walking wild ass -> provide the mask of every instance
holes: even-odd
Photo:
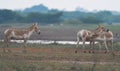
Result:
[[[38,32],[36,33],[40,34],[40,31],[38,25],[36,24],[38,23],[34,24],[31,26],[25,29],[20,29],[12,28],[6,29],[4,33],[5,35],[5,37],[4,42],[5,42],[7,46],[5,47],[8,47],[8,45],[11,39],[20,39],[24,40],[24,51],[26,51],[26,49],[25,49],[27,45],[26,44],[27,40],[33,33],[34,32]],[[5,52],[5,48],[3,48],[4,53]],[[9,50],[8,49],[8,51],[9,51]]]

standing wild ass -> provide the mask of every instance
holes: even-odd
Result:
[[[93,44],[93,48],[94,46],[94,42],[92,38],[90,37],[93,37],[93,33],[100,33],[106,30],[107,29],[103,26],[101,26],[99,25],[94,31],[84,30],[84,29],[79,31],[77,34],[77,48],[81,39],[83,43],[83,47],[85,47],[85,41],[90,41],[90,49],[91,47],[92,42]]]
[[[40,34],[40,31],[38,25],[36,24],[38,23],[34,24],[28,28],[24,29],[20,29],[10,28],[5,30],[4,35],[5,33],[5,40],[4,41],[6,44],[8,48],[8,43],[9,43],[11,39],[20,39],[24,40],[24,51],[26,51],[26,49],[25,49],[27,45],[26,44],[27,40],[33,33],[34,32],[38,32],[36,33]],[[3,48],[4,53],[5,52],[5,48]],[[8,51],[9,51],[9,50],[8,49]]]
[[[108,52],[109,52],[108,47],[108,43],[110,43],[113,51],[113,35],[112,30],[111,32],[108,28],[107,31],[96,32],[91,35],[92,36],[91,39],[95,40],[93,41],[98,41],[99,42],[99,46],[101,49],[101,43],[104,42],[105,47],[107,51]]]

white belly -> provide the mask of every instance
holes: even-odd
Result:
[[[114,39],[112,38],[101,38],[99,37],[94,40],[99,41],[109,41]]]
[[[15,35],[15,33],[13,31],[11,34],[11,37],[18,38],[24,38],[24,36],[19,35]]]
[[[26,33],[22,35],[16,35],[14,32],[14,30],[11,34],[11,37],[18,38],[29,38],[31,36],[32,32]]]

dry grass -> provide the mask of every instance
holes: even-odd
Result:
[[[17,47],[17,48],[12,44],[13,47],[8,48],[12,50],[12,52],[10,53],[3,53],[1,47],[0,50],[0,71],[115,71],[120,70],[119,65],[120,64],[115,64],[120,62],[119,58],[120,59],[119,51],[115,51],[117,52],[114,54],[110,53],[104,54],[106,53],[83,53],[80,48],[75,48],[75,46],[74,45],[70,46],[72,45],[43,45],[33,44],[29,44],[30,47],[27,47],[27,53],[23,53],[22,51],[22,47]],[[109,62],[105,64],[100,64],[97,62]],[[78,51],[78,53],[73,52],[77,49]],[[80,63],[82,62],[89,62],[87,63]],[[88,63],[91,62],[93,63]],[[36,47],[33,47],[34,46]]]

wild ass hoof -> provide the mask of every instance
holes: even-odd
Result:
[[[77,50],[75,50],[75,53],[77,53]]]
[[[87,53],[85,49],[83,52],[83,53]]]
[[[107,53],[109,53],[109,51],[105,51],[105,55]]]
[[[91,50],[89,50],[88,53],[93,53],[93,51]]]
[[[91,53],[90,49],[88,52],[89,53]]]

